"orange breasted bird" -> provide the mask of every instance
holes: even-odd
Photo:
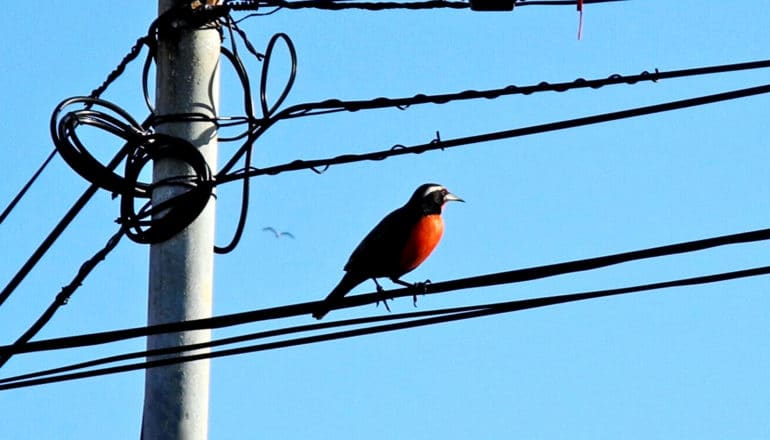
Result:
[[[355,249],[344,267],[345,274],[339,283],[313,313],[315,319],[320,319],[343,297],[355,287],[368,279],[372,279],[377,287],[378,292],[383,290],[376,279],[385,277],[398,284],[413,287],[399,278],[419,266],[432,252],[440,240],[444,229],[441,213],[445,203],[451,201],[464,201],[439,184],[427,183],[417,188],[406,204],[390,213],[374,227]]]

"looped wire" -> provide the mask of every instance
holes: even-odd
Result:
[[[329,169],[330,165],[329,164],[325,164],[322,169],[318,169],[318,167],[310,167],[310,170],[319,175],[323,174],[325,172]]]
[[[430,144],[434,145],[439,144],[441,144],[442,141],[441,140],[440,132],[437,130],[435,134],[435,138],[430,141]],[[442,146],[440,146],[441,151],[443,151],[446,149]]]
[[[214,178],[204,157],[197,148],[187,141],[168,135],[149,132],[120,107],[106,100],[89,97],[75,97],[63,101],[54,111],[51,121],[51,134],[58,152],[69,166],[90,183],[121,197],[121,216],[118,222],[126,226],[126,236],[139,243],[155,243],[169,239],[196,219],[205,206],[213,192]],[[124,176],[119,175],[111,168],[104,165],[91,154],[76,130],[85,126],[95,127],[126,141],[122,149],[127,153]],[[194,175],[153,184],[138,181],[140,172],[150,161],[171,158],[187,163]],[[136,198],[147,199],[151,197],[152,190],[163,185],[185,186],[186,190],[161,203],[148,202],[137,214],[134,207]],[[68,106],[82,104],[84,108],[61,114]]]
[[[119,106],[102,99],[87,97],[75,97],[62,101],[54,110],[50,125],[51,135],[57,150],[66,163],[82,177],[91,183],[114,194],[133,194],[145,198],[148,193],[146,185],[139,185],[122,177],[98,161],[86,148],[77,134],[76,129],[83,126],[91,126],[108,132],[123,139],[129,150],[138,146],[146,135],[144,128]],[[69,112],[60,118],[60,114],[66,107],[83,103],[85,108]],[[109,111],[95,110],[94,107],[105,109]]]
[[[222,53],[229,61],[236,71],[243,86],[245,111],[249,125],[246,133],[227,139],[232,140],[248,137],[243,145],[228,162],[220,172],[220,176],[226,176],[230,168],[242,157],[244,162],[244,169],[251,169],[254,142],[271,125],[275,122],[273,116],[286,99],[292,88],[295,80],[297,68],[297,55],[293,43],[287,34],[279,33],[272,36],[263,54],[257,51],[234,20],[228,14],[222,21],[229,31],[232,44],[229,50],[223,46]],[[267,87],[272,57],[277,43],[282,41],[289,51],[290,63],[290,72],[282,91],[272,105],[268,102]],[[237,33],[246,48],[257,60],[262,62],[259,90],[259,102],[262,115],[260,119],[255,116],[251,97],[251,88],[248,75],[239,54],[235,39]],[[215,246],[215,252],[221,254],[229,253],[238,245],[243,233],[248,213],[250,185],[250,179],[243,179],[241,197],[241,208],[237,224],[230,242],[223,246]],[[328,166],[322,170],[314,169],[313,171],[320,174],[327,170]]]
[[[127,226],[126,235],[135,242],[148,244],[165,241],[180,232],[196,219],[205,207],[213,193],[214,179],[205,158],[197,148],[186,140],[163,134],[150,134],[139,148],[135,149],[132,155],[126,160],[125,175],[127,180],[137,181],[142,170],[149,162],[172,158],[186,163],[193,171],[192,175],[178,177],[155,183],[151,187],[175,186],[187,189],[157,204],[149,200],[137,213],[135,209],[135,194],[123,194],[121,201],[121,216],[118,222]]]
[[[286,33],[277,33],[272,36],[268,43],[263,60],[260,82],[260,101],[263,117],[267,118],[271,116],[275,111],[285,100],[293,86],[296,75],[297,66],[296,59],[297,57],[295,48],[292,41]],[[267,93],[267,85],[268,77],[273,51],[279,39],[283,41],[289,51],[291,60],[291,70],[285,86],[279,96],[275,101],[272,106],[268,106]]]

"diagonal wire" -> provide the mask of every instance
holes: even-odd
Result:
[[[99,190],[99,186],[92,183],[76,201],[43,241],[17,272],[5,287],[0,292],[0,305],[2,305],[34,267],[53,244],[95,194]],[[128,149],[124,146],[109,163],[107,169],[115,169],[125,157]]]
[[[3,211],[0,215],[0,223],[1,225],[10,213],[24,196],[29,189],[48,165],[56,154],[58,150],[54,149],[53,150],[38,169],[27,182]]]
[[[68,285],[62,288],[53,301],[40,317],[32,324],[28,330],[24,333],[13,343],[12,347],[21,347],[32,339],[50,320],[60,307],[67,304],[72,295],[82,284],[85,279],[98,264],[105,259],[108,254],[115,248],[125,234],[126,226],[122,226],[117,233],[112,236],[104,247],[88,260],[84,262],[76,275]],[[12,357],[12,352],[0,354],[0,368]]]

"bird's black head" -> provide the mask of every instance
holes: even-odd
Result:
[[[445,203],[449,201],[456,201],[465,202],[461,198],[449,192],[446,188],[441,185],[433,183],[426,183],[417,188],[407,204],[408,205],[419,209],[424,214],[440,214]]]

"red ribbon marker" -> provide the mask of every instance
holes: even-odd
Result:
[[[582,36],[583,20],[583,0],[577,0],[577,10],[579,13],[579,25],[577,38],[580,40]]]

